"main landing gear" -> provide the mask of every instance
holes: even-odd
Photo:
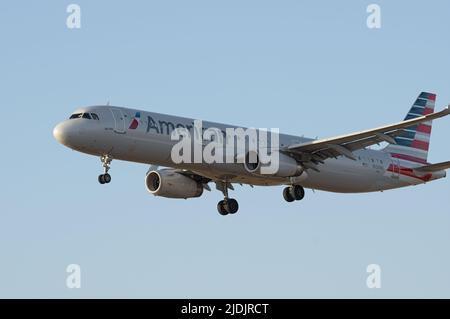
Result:
[[[110,165],[112,161],[112,159],[110,156],[106,155],[102,155],[100,159],[103,165],[104,170],[104,174],[99,175],[98,180],[100,184],[107,184],[111,182],[111,177],[109,173],[108,175],[109,168],[110,170]]]
[[[305,192],[303,187],[299,185],[292,185],[294,186],[286,187],[283,191],[283,195],[284,199],[288,202],[298,201],[303,199],[305,195]]]
[[[224,216],[230,214],[236,214],[239,209],[239,205],[237,201],[237,200],[228,197],[228,182],[224,182],[224,186],[222,191],[224,195],[224,200],[219,201],[217,207],[219,214],[220,214]]]

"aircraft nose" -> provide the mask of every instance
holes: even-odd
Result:
[[[77,132],[75,131],[73,126],[66,122],[62,122],[55,126],[53,130],[53,135],[56,140],[60,143],[67,146],[72,145],[77,135]]]
[[[61,123],[57,125],[56,125],[53,130],[53,135],[56,140],[61,143],[64,139],[64,130]]]

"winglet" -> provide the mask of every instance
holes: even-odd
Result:
[[[442,110],[443,111],[437,112],[439,113],[443,113],[443,116],[449,115],[450,113],[450,103],[449,105]]]
[[[435,172],[448,169],[450,168],[450,161],[446,161],[448,162],[443,162],[435,164],[428,165],[426,166],[422,166],[414,168],[414,170],[421,172]]]
[[[436,113],[432,113],[427,116],[431,116],[430,115],[432,116],[434,114],[442,114],[442,116],[445,116],[450,114],[450,103],[448,106],[443,109],[443,110]]]

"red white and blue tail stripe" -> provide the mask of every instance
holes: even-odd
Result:
[[[404,130],[406,132],[400,137],[396,137],[395,140],[397,144],[392,144],[386,147],[384,151],[391,153],[392,157],[410,162],[422,164],[427,164],[428,151],[429,151],[430,138],[432,127],[432,121],[422,123]],[[405,118],[407,120],[415,118],[432,113],[434,112],[436,97],[435,93],[421,92]]]

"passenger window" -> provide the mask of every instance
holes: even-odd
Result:
[[[89,113],[83,113],[82,118],[87,119],[91,119],[91,115],[90,117]]]
[[[72,114],[69,119],[72,119],[81,118],[82,114],[83,113],[74,113],[76,114]]]
[[[97,114],[93,113],[91,113],[92,119],[97,120],[99,120],[99,118]]]

